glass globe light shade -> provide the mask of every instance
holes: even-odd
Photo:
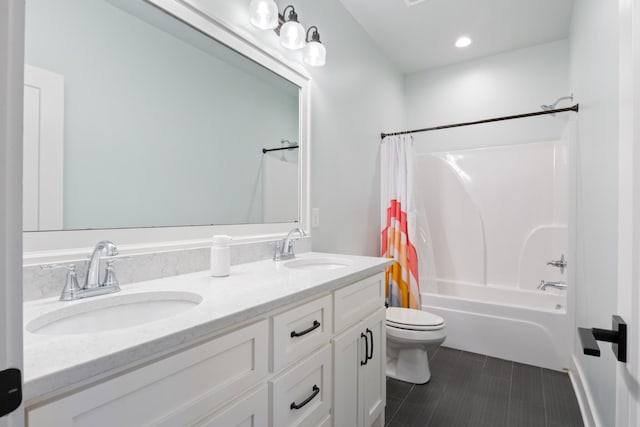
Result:
[[[295,50],[304,47],[305,43],[305,31],[303,26],[299,22],[290,20],[284,23],[280,30],[280,43],[286,48],[291,50]]]
[[[251,23],[256,27],[264,30],[271,29],[275,29],[278,25],[278,7],[274,0],[252,0],[249,7],[250,19]]]
[[[303,58],[304,62],[312,66],[317,67],[324,66],[326,62],[326,49],[323,44],[318,41],[311,41],[306,44]]]

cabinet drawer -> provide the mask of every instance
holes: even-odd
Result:
[[[338,290],[334,292],[334,322],[335,334],[339,333],[357,322],[363,319],[376,310],[384,306],[385,292],[385,285],[384,272],[370,277]]]
[[[218,412],[196,424],[197,427],[268,427],[268,390],[266,384],[255,391],[246,396],[240,398]]]
[[[319,347],[329,343],[332,332],[332,310],[331,297],[328,295],[277,315],[273,316],[273,348],[272,371],[276,372],[309,354]]]
[[[332,383],[331,379],[332,371],[331,346],[326,346],[270,382],[270,386],[272,406],[272,426],[305,426],[314,427],[318,425],[324,425],[326,418],[330,415],[332,395]]]
[[[30,427],[52,426],[59,427],[81,426],[94,427],[161,425],[166,426],[191,425],[213,411],[219,406],[245,390],[255,385],[268,375],[268,364],[264,355],[268,350],[268,324],[266,319],[130,372],[37,408],[28,411],[27,418]]]

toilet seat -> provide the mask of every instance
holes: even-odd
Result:
[[[444,319],[437,315],[420,310],[396,307],[389,307],[386,312],[386,325],[393,328],[416,331],[430,331],[443,329],[445,325]]]

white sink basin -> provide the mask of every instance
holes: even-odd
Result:
[[[61,308],[43,315],[30,321],[26,327],[27,331],[37,334],[54,335],[79,334],[93,333],[131,327],[171,317],[189,310],[195,307],[202,302],[202,297],[198,294],[187,292],[159,291],[101,297],[71,303],[67,306],[60,302]]]
[[[341,258],[325,257],[318,257],[314,258],[308,258],[296,259],[285,263],[284,266],[292,269],[315,270],[330,270],[342,268],[349,266],[353,263],[349,260]]]

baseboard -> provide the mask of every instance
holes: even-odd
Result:
[[[593,397],[590,391],[588,384],[585,380],[584,374],[575,355],[572,355],[572,368],[569,372],[570,379],[578,402],[585,427],[600,427],[602,426],[597,415],[597,411],[593,402]]]

